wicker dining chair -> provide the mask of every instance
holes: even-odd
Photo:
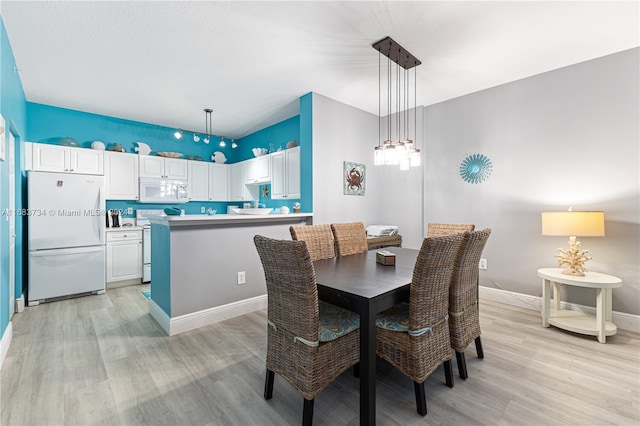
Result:
[[[454,234],[454,233],[469,232],[473,231],[475,228],[475,224],[457,224],[435,223],[428,223],[427,228],[427,237],[436,237]]]
[[[333,234],[329,224],[319,224],[315,225],[310,225],[306,226],[302,225],[289,227],[290,233],[293,240],[301,241],[305,241],[312,261],[331,258],[335,257],[335,251]]]
[[[336,251],[338,257],[361,253],[368,251],[368,242],[367,244],[365,225],[361,222],[353,222],[351,223],[339,223],[331,224],[331,227],[335,241]]]
[[[466,380],[468,376],[464,351],[472,341],[475,341],[476,350],[478,358],[483,359],[484,355],[480,335],[478,296],[479,261],[487,241],[492,231],[488,228],[483,230],[471,232],[466,237],[454,270],[449,295],[449,325],[451,345],[456,354],[459,376]]]
[[[428,376],[442,364],[444,365],[446,385],[453,388],[453,374],[451,368],[452,351],[450,343],[448,319],[449,289],[455,263],[466,234],[454,235],[424,239],[414,268],[410,291],[409,303],[401,303],[379,314],[376,319],[376,346],[377,354],[414,381],[417,412],[421,415],[427,415],[427,409],[424,383]]]
[[[292,385],[304,398],[302,425],[312,425],[314,398],[343,372],[359,362],[359,315],[318,300],[315,272],[305,241],[276,240],[256,235],[254,241],[264,269],[268,298],[266,373],[264,393],[265,400],[273,397],[274,374],[277,373]]]

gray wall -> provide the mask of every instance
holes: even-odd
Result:
[[[433,221],[475,223],[478,228],[490,227],[493,231],[483,257],[488,258],[488,270],[481,273],[481,285],[541,297],[541,281],[535,273],[538,268],[555,266],[555,249],[567,246],[567,238],[541,236],[540,211],[565,210],[571,205],[576,210],[601,210],[605,212],[606,234],[605,238],[579,238],[595,259],[587,263],[589,269],[615,275],[623,279],[623,287],[613,291],[613,310],[640,315],[640,177],[639,78],[640,48],[627,51],[556,70],[423,108],[424,123],[416,141],[423,152],[422,169],[400,172],[397,167],[373,167],[373,148],[378,142],[378,120],[376,116],[317,94],[313,96],[314,223],[360,220],[368,224],[382,223],[399,225],[404,247],[418,247],[426,231],[426,223]],[[342,196],[341,171],[343,160],[367,163],[367,193],[365,197]],[[459,165],[468,155],[476,153],[487,155],[493,163],[493,173],[486,182],[474,185],[464,182],[459,176]],[[566,288],[565,300],[589,306],[595,306],[595,290]]]
[[[556,70],[427,107],[425,112],[426,154],[424,205],[425,221],[470,222],[481,228],[490,227],[493,231],[483,257],[488,258],[488,270],[482,274],[482,285],[537,296],[541,296],[541,283],[535,272],[538,268],[555,266],[554,249],[567,246],[567,237],[541,237],[540,211],[566,210],[570,205],[576,210],[601,210],[605,212],[606,237],[602,238],[578,238],[594,259],[586,264],[589,269],[618,276],[623,279],[623,287],[613,291],[613,310],[640,315],[639,266],[640,181],[639,176],[639,116],[639,48]],[[493,163],[493,173],[486,182],[474,185],[464,182],[459,176],[459,164],[467,156],[475,153],[487,155]],[[590,306],[595,304],[595,290],[566,288],[568,301]]]
[[[325,223],[361,221],[368,225],[377,223],[380,219],[380,209],[381,203],[379,182],[381,170],[373,166],[373,148],[378,136],[378,117],[348,105],[333,100],[313,92],[312,108],[313,122],[313,189],[314,223],[319,224]],[[362,163],[366,165],[365,196],[343,195],[343,161]]]

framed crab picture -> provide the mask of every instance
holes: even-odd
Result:
[[[366,173],[366,165],[352,162],[345,161],[343,164],[343,177],[344,195],[365,195]]]

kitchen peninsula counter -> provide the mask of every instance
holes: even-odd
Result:
[[[150,217],[151,227],[151,294],[149,312],[167,333],[171,335],[265,308],[267,304],[266,287],[260,260],[252,240],[256,234],[272,238],[291,240],[289,226],[294,225],[311,225],[313,213],[294,213],[289,214],[249,215],[195,215]]]
[[[249,215],[234,214],[198,215],[170,216],[172,215],[150,217],[151,223],[167,225],[171,227],[198,225],[210,225],[235,224],[265,222],[274,223],[279,222],[306,221],[312,217],[314,213],[292,213],[288,214]]]

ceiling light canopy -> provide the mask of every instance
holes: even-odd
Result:
[[[378,91],[379,105],[379,143],[374,149],[374,165],[399,165],[401,170],[407,170],[411,167],[416,167],[421,165],[420,150],[414,145],[417,133],[417,106],[416,67],[421,64],[419,60],[390,37],[385,38],[371,45],[379,52],[379,86]],[[382,119],[382,83],[383,79],[382,70],[382,55],[387,58],[385,83],[387,88],[386,109],[386,138],[383,142]],[[409,113],[411,92],[413,92],[413,124]],[[409,70],[413,68],[413,82]],[[413,139],[410,138],[410,132],[413,127]],[[392,61],[397,65],[392,67]],[[413,91],[410,89],[413,83]]]

